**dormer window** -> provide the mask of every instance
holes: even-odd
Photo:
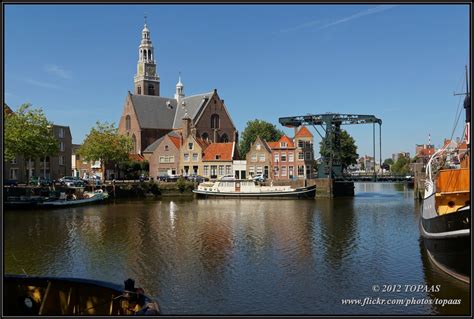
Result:
[[[193,150],[193,143],[191,142],[192,143],[188,143],[188,148],[189,150]]]
[[[216,161],[217,160],[221,159],[221,154],[220,156],[219,154],[215,156]]]
[[[287,143],[286,142],[282,142],[280,143],[281,147],[282,148],[286,148],[287,147]]]

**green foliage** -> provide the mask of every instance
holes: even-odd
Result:
[[[352,164],[356,164],[359,156],[357,152],[357,148],[354,138],[348,134],[345,130],[341,129],[340,136],[340,145],[339,149],[333,151],[333,157],[342,159],[341,160],[343,170]],[[331,155],[331,151],[329,148],[325,137],[320,143],[320,154],[324,157],[329,158]],[[331,139],[333,139],[332,143],[334,146],[334,134]]]
[[[141,164],[141,168],[140,168],[143,173],[148,172],[149,170],[149,162],[145,160],[146,161],[143,161],[139,164]]]
[[[388,158],[384,160],[383,164],[385,164],[389,166],[394,164],[394,162],[392,158]]]
[[[406,174],[410,171],[409,167],[410,161],[410,159],[403,156],[400,156],[396,162],[391,166],[391,170],[393,173],[400,174]]]
[[[59,150],[59,145],[52,132],[52,122],[48,121],[42,110],[43,109],[33,109],[30,104],[22,104],[15,113],[9,113],[5,112],[6,108],[4,106],[4,155],[6,160],[11,160],[17,155],[23,155],[25,159],[29,158],[33,159],[38,157],[53,156],[57,154]]]
[[[186,183],[184,179],[184,178],[181,177],[177,180],[176,185],[178,188],[180,192],[184,192],[186,188]]]
[[[158,183],[151,182],[150,184],[149,191],[155,195],[160,195],[161,193],[161,191],[159,187]]]
[[[256,140],[257,136],[261,138],[266,141],[277,141],[284,134],[282,130],[277,129],[275,125],[262,120],[257,119],[252,121],[248,121],[246,127],[242,133],[241,140],[239,146],[239,153],[241,158],[245,158],[246,155],[250,149],[251,144]]]
[[[115,162],[122,162],[127,160],[129,152],[132,150],[132,143],[130,137],[125,136],[118,134],[118,129],[114,127],[114,124],[103,123],[97,122],[95,127],[92,128],[78,152],[86,161],[95,161],[100,160],[103,168],[108,163],[112,161]]]

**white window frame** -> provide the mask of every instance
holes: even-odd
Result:
[[[64,138],[64,128],[59,128],[59,138]]]
[[[204,165],[204,176],[209,176],[209,165]]]
[[[279,154],[280,153],[276,152],[274,154],[274,160],[275,162],[279,162]]]
[[[198,156],[200,155],[197,153],[193,153],[192,156],[192,161],[194,162],[198,162],[199,158]]]
[[[232,173],[232,166],[230,165],[226,165],[225,168],[225,174],[227,175],[231,175]]]
[[[257,153],[256,155],[255,153],[251,155],[251,162],[257,162]]]
[[[294,153],[292,152],[291,151],[288,155],[288,162],[294,162]]]
[[[287,166],[281,166],[281,174],[282,178],[283,176],[287,176]]]
[[[184,153],[183,156],[183,161],[185,162],[189,162],[190,157],[189,159],[189,153]]]
[[[261,162],[265,162],[266,158],[265,154],[261,153],[260,155],[259,153],[259,161]]]
[[[287,156],[285,155],[288,155],[284,152],[282,152],[281,155],[281,162],[286,162],[287,160]]]

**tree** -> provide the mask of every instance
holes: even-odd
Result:
[[[87,135],[83,144],[78,150],[78,154],[88,161],[100,161],[102,170],[103,171],[107,164],[111,162],[120,162],[128,160],[128,155],[132,148],[132,142],[130,137],[118,134],[118,129],[112,124],[96,122],[96,127],[92,128],[89,134]],[[105,174],[103,174],[103,178],[105,181]]]
[[[391,170],[393,173],[400,174],[405,174],[409,172],[410,168],[409,169],[410,159],[404,156],[400,156],[395,163],[391,166]]]
[[[48,121],[41,108],[37,109],[31,108],[31,104],[26,103],[20,106],[16,113],[8,112],[4,105],[4,156],[6,160],[10,160],[19,155],[24,156],[28,161],[28,181],[31,177],[31,161],[39,157],[46,158],[46,156],[53,156],[57,154],[59,150],[58,142],[54,136],[52,130],[53,123]]]
[[[357,152],[357,147],[353,138],[345,130],[341,129],[339,137],[340,147],[333,152],[333,157],[340,157],[343,170],[352,164],[356,164],[359,156]],[[328,159],[331,155],[331,151],[328,146],[329,143],[326,143],[326,136],[320,143],[320,155]],[[333,134],[332,139],[332,145],[335,145],[334,136]]]
[[[282,130],[277,129],[275,125],[265,121],[256,119],[252,121],[248,121],[246,127],[242,133],[241,140],[239,146],[239,153],[244,159],[250,148],[251,144],[254,143],[257,137],[258,136],[266,141],[276,141],[284,134]]]

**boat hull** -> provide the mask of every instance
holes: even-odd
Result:
[[[9,316],[68,315],[100,315],[104,316],[125,315],[155,315],[159,314],[158,304],[137,290],[128,291],[118,285],[102,281],[73,278],[43,277],[34,277],[19,275],[4,275],[3,282],[4,295],[3,300],[3,314]]]
[[[429,218],[420,218],[420,231],[426,248],[430,257],[437,266],[449,274],[463,281],[470,282],[471,241],[470,234],[470,216],[471,212],[470,207],[457,212]]]
[[[247,192],[216,192],[197,190],[192,190],[197,196],[199,198],[207,198],[211,197],[222,198],[243,198],[266,199],[264,198],[273,199],[311,199],[315,197],[316,190],[316,186],[307,187],[296,189],[292,191],[270,192],[257,192],[253,193]]]

